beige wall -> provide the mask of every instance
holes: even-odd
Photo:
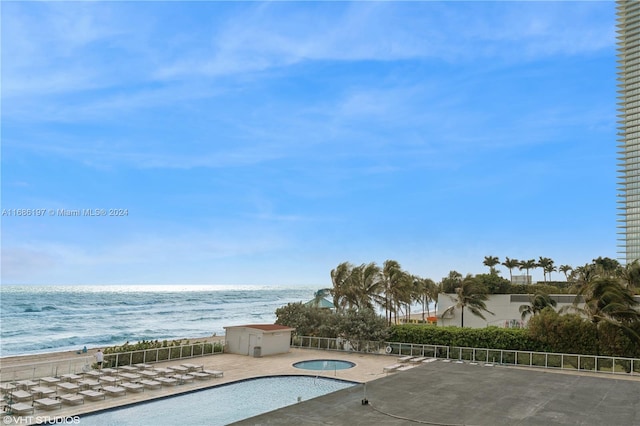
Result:
[[[508,327],[517,327],[525,325],[521,319],[521,315],[518,308],[522,305],[528,305],[528,295],[504,295],[490,295],[486,303],[487,309],[495,315],[483,311],[484,319],[478,317],[465,308],[464,315],[464,327],[481,328],[489,326]],[[444,310],[456,304],[448,295],[443,293],[439,295],[438,312],[438,326],[461,326],[461,313],[460,309],[455,309],[452,315],[443,315]],[[556,309],[557,310],[565,306],[571,306],[574,295],[563,295],[550,295],[566,302],[558,302]]]
[[[291,331],[265,331],[248,327],[231,327],[226,329],[225,341],[226,345],[225,352],[230,353],[253,356],[255,346],[261,347],[261,355],[264,356],[285,353],[289,351],[291,336]]]

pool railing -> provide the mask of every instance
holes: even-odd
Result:
[[[479,348],[394,342],[349,341],[343,338],[327,338],[307,336],[292,336],[291,343],[292,348],[353,352],[385,355],[390,356],[406,356],[425,357],[512,366],[567,370],[624,375],[640,375],[640,359],[635,358],[540,352],[499,349]]]

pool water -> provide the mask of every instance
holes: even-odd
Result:
[[[358,383],[328,378],[303,376],[273,376],[253,379],[222,385],[191,393],[107,411],[95,414],[89,414],[80,418],[81,426],[162,425],[224,425],[271,411],[306,400],[351,387]]]
[[[296,368],[304,369],[309,370],[326,370],[330,371],[335,370],[349,369],[355,366],[355,363],[349,361],[337,360],[308,360],[295,363],[292,365]]]

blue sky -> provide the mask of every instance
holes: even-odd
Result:
[[[579,266],[599,256],[616,257],[616,119],[615,6],[613,2],[239,2],[3,2],[1,6],[2,64],[2,283],[9,284],[278,284],[330,285],[329,271],[342,261],[358,263],[396,259],[409,272],[438,281],[452,269],[464,274],[486,272],[482,262],[486,255],[524,259],[550,257],[558,264]],[[127,216],[59,217],[58,209],[126,209]],[[18,217],[13,209],[44,209],[44,216]]]

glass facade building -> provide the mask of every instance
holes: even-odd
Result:
[[[616,2],[617,14],[618,76],[618,145],[619,151],[618,212],[618,245],[620,258],[628,264],[635,260],[640,258],[640,1],[620,1]]]

